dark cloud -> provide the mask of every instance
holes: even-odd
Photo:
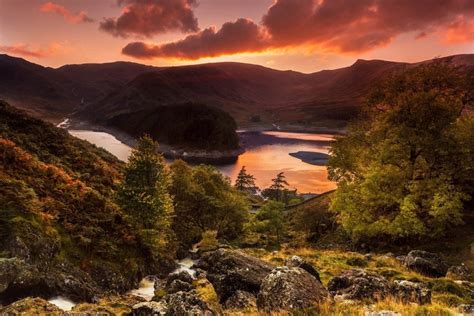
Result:
[[[192,32],[198,31],[198,22],[193,11],[193,7],[197,5],[196,0],[119,0],[118,5],[124,7],[122,14],[117,18],[106,18],[100,24],[100,29],[109,33],[115,36],[126,37],[134,36],[143,37],[147,37],[171,31]]]
[[[85,11],[81,11],[77,13],[73,13],[63,6],[61,5],[56,4],[52,2],[48,2],[41,5],[40,10],[41,12],[50,13],[54,13],[63,16],[65,20],[72,24],[85,23],[89,22],[93,22],[94,20],[87,15]]]
[[[190,35],[180,41],[159,45],[151,45],[140,42],[131,43],[122,49],[122,53],[128,55],[144,59],[158,57],[168,57],[182,59],[197,59],[205,57],[212,57],[227,54],[232,54],[249,51],[259,51],[263,49],[267,46],[258,26],[253,22],[247,19],[238,19],[237,21],[225,23],[218,32],[213,28],[207,28],[196,34]]]
[[[412,32],[419,38],[434,33],[441,34],[445,33],[446,42],[456,42],[473,39],[474,11],[474,0],[312,0],[277,0],[267,11],[259,25],[249,20],[243,19],[226,23],[217,31],[213,28],[209,28],[178,41],[158,45],[139,42],[132,43],[123,48],[122,53],[139,58],[165,57],[185,59],[194,59],[247,52],[258,52],[269,49],[303,46],[315,46],[327,50],[345,53],[358,53],[371,50],[388,44],[399,35]]]

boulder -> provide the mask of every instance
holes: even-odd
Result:
[[[149,301],[151,302],[142,302],[135,305],[132,308],[131,316],[141,316],[160,315],[164,315],[166,312],[166,305],[165,305],[161,302]]]
[[[38,270],[34,267],[17,258],[0,258],[0,300],[8,303],[15,299],[20,298],[24,295],[32,292],[31,289],[36,288],[39,284],[41,280]]]
[[[286,261],[286,266],[291,267],[297,267],[301,268],[306,271],[312,275],[319,281],[321,281],[320,278],[319,273],[314,266],[298,256],[293,256]]]
[[[447,265],[438,254],[428,252],[420,250],[414,250],[409,252],[405,259],[404,264],[406,267],[428,277],[442,277],[446,275],[448,269]]]
[[[4,307],[0,307],[0,315],[58,315],[63,315],[65,311],[63,311],[55,305],[50,303],[42,298],[36,298],[28,297],[13,303]]]
[[[237,290],[232,296],[227,299],[224,305],[226,309],[236,309],[255,308],[257,307],[256,298],[254,294],[248,292]]]
[[[182,281],[178,279],[172,281],[170,285],[167,288],[167,293],[171,293],[169,294],[175,293],[180,291],[184,292],[188,292],[194,289],[195,287],[190,283]]]
[[[169,275],[166,282],[166,287],[169,287],[172,282],[176,280],[179,280],[186,283],[192,283],[194,279],[193,278],[188,271],[181,271],[177,273],[175,273],[169,274]]]
[[[257,306],[259,310],[270,313],[274,312],[290,310],[299,310],[311,307],[325,300],[328,296],[328,292],[316,278],[301,268],[297,267],[288,267],[278,267],[274,269],[263,279],[260,290],[257,297]]]
[[[368,299],[377,300],[385,298],[390,293],[390,283],[382,276],[362,270],[358,270],[357,269],[344,271],[342,274],[331,279],[328,284],[328,289],[333,296],[338,300],[363,300]]]
[[[79,316],[112,315],[128,315],[132,314],[132,308],[137,304],[145,301],[145,299],[134,295],[125,295],[115,296],[107,296],[101,299],[96,303],[80,303],[74,306],[71,311],[67,315],[75,316],[75,315]]]
[[[446,277],[456,280],[464,280],[470,277],[471,273],[467,266],[463,263],[461,265],[457,266],[451,266],[447,271]]]
[[[212,252],[204,253],[196,265],[196,267],[205,270],[207,275],[207,279],[211,282],[222,304],[238,290],[245,291],[256,295],[260,289],[260,285],[263,279],[270,273],[273,268],[270,264],[242,252],[228,249],[219,249]]]
[[[166,306],[166,310],[165,315],[169,316],[180,315],[217,315],[217,313],[211,309],[207,303],[201,299],[195,291],[190,292],[179,292],[172,294],[166,295],[161,302],[163,302]]]
[[[415,303],[420,305],[429,304],[431,303],[431,291],[425,284],[421,283],[417,283],[409,281],[403,280],[395,280],[392,285],[391,294],[395,298],[405,304],[410,303]]]

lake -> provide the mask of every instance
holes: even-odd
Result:
[[[257,185],[261,188],[268,187],[271,183],[271,179],[275,177],[277,173],[284,172],[290,187],[295,188],[301,193],[321,193],[336,188],[335,184],[327,179],[327,171],[325,166],[319,166],[308,164],[288,154],[303,151],[328,153],[329,147],[334,135],[324,134],[294,133],[274,131],[258,132],[239,131],[239,135],[246,152],[240,156],[234,164],[215,166],[234,181],[242,166],[246,167],[247,171],[255,176]],[[69,130],[70,134],[90,142],[109,151],[120,159],[126,161],[130,154],[131,148],[117,139],[113,135],[103,132],[76,130]]]

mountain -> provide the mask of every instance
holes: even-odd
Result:
[[[125,62],[97,64],[68,65],[56,69],[39,66],[18,58],[0,54],[0,97],[8,100],[13,104],[31,111],[43,117],[63,117],[76,111],[76,118],[106,125],[115,117],[149,110],[164,105],[171,106],[188,102],[203,103],[220,108],[231,114],[240,126],[259,125],[269,126],[273,123],[303,126],[325,125],[340,126],[355,115],[365,95],[372,85],[389,74],[418,64],[413,64],[376,60],[359,60],[349,67],[306,74],[293,71],[280,71],[256,65],[231,62],[161,68]],[[445,57],[440,59],[469,69],[474,66],[474,54]]]

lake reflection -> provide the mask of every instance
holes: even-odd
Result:
[[[246,166],[247,171],[255,176],[257,184],[260,188],[268,187],[271,183],[271,179],[275,177],[277,173],[284,172],[291,187],[303,193],[321,193],[335,188],[335,183],[328,180],[326,167],[311,165],[289,155],[289,153],[301,151],[310,151],[328,153],[330,142],[333,139],[333,135],[300,133],[276,132],[240,132],[239,135],[246,152],[240,156],[234,164],[216,167],[234,181],[242,166]],[[102,132],[75,130],[69,130],[72,135],[90,142],[109,151],[120,159],[126,161],[131,153],[130,147],[121,142],[112,135]]]

